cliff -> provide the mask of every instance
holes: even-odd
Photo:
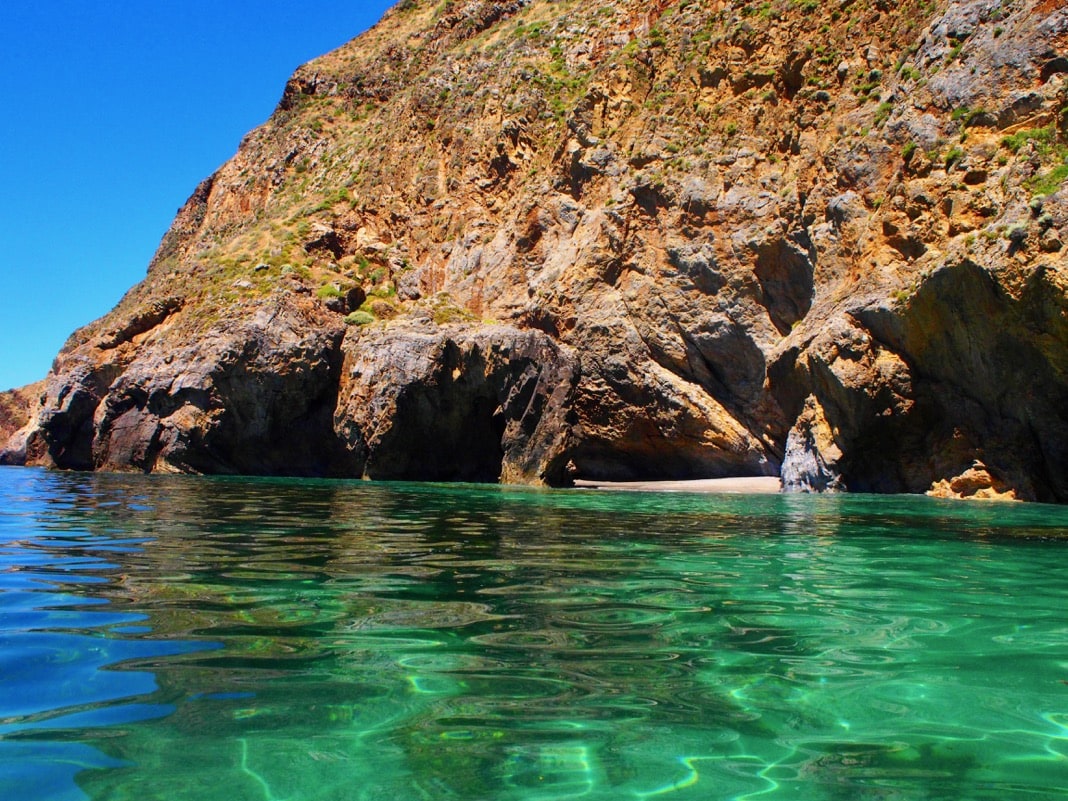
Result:
[[[61,467],[567,483],[571,478],[636,479],[781,474],[786,488],[990,495],[1068,501],[1068,328],[1064,239],[1068,222],[1068,8],[1054,0],[688,2],[405,0],[368,33],[296,71],[271,119],[246,137],[234,158],[196,189],[164,238],[145,278],[111,313],[70,337],[47,380],[42,410],[27,436],[27,462]]]
[[[0,392],[0,445],[4,445],[0,452],[0,465],[22,464],[26,457],[25,451],[26,441],[34,427],[40,411],[45,384],[43,380],[24,387]]]

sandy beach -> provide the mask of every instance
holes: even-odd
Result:
[[[778,477],[761,477],[736,477],[708,479],[648,481],[599,481],[578,479],[574,481],[574,487],[592,489],[626,491],[683,492],[733,493],[740,494],[761,494],[778,493],[782,485]]]

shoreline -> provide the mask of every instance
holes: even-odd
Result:
[[[781,490],[781,480],[776,476],[754,476],[705,479],[637,481],[602,481],[579,479],[574,480],[574,488],[614,491],[675,492],[751,494],[778,494]]]

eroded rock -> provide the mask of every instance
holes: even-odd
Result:
[[[0,392],[0,465],[21,465],[26,462],[28,441],[36,426],[43,400],[45,382],[41,381],[16,389]]]
[[[371,328],[347,339],[334,428],[367,478],[564,483],[564,468],[569,457],[570,429],[569,409],[578,376],[578,362],[573,353],[539,331],[523,331],[505,326],[464,326],[401,325],[389,328]]]
[[[842,450],[835,441],[834,433],[816,397],[810,395],[801,414],[788,434],[781,472],[782,489],[787,492],[820,492],[845,490],[846,486],[840,471],[839,462],[842,457]]]
[[[58,467],[253,474],[335,475],[349,473],[347,453],[333,435],[332,420],[344,326],[330,324],[312,303],[281,295],[247,316],[219,321],[194,342],[176,350],[171,343],[141,348],[116,376],[84,364],[48,383],[48,411],[41,418],[40,431],[47,459]]]
[[[990,473],[986,465],[977,460],[967,469],[958,475],[947,479],[941,479],[935,482],[926,494],[932,497],[945,498],[954,498],[970,500],[1019,500],[1017,491]]]
[[[390,13],[371,33],[297,71],[273,119],[247,136],[234,158],[197,189],[166,236],[145,280],[110,315],[73,335],[48,379],[40,422],[25,437],[27,461],[79,468],[260,472],[561,483],[570,477],[628,480],[782,474],[786,488],[896,492],[983,490],[976,462],[1016,497],[1068,501],[1068,307],[1062,242],[1068,226],[1068,196],[1058,184],[1065,131],[1068,8],[1039,0],[965,0],[944,6],[879,6],[866,20],[859,48],[852,17],[829,5],[736,17],[702,3],[635,10],[615,1],[561,10],[548,0],[509,4],[476,3],[431,17],[412,7]],[[798,49],[799,38],[817,28],[823,53]],[[494,44],[473,54],[469,38],[484,29]],[[312,294],[327,285],[336,293],[330,313]]]

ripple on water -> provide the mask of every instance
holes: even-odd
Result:
[[[0,747],[0,797],[24,798],[26,782],[73,797],[119,801],[163,797],[173,801],[389,798],[617,801],[621,799],[776,799],[1055,798],[1067,796],[1068,721],[1062,713],[1068,649],[1068,578],[1060,570],[1068,543],[1055,541],[1018,543],[994,536],[1020,515],[909,499],[678,496],[674,498],[335,482],[82,475],[0,471],[0,671],[7,705]],[[1047,508],[1019,519],[1028,531],[1068,527],[1068,512]]]

